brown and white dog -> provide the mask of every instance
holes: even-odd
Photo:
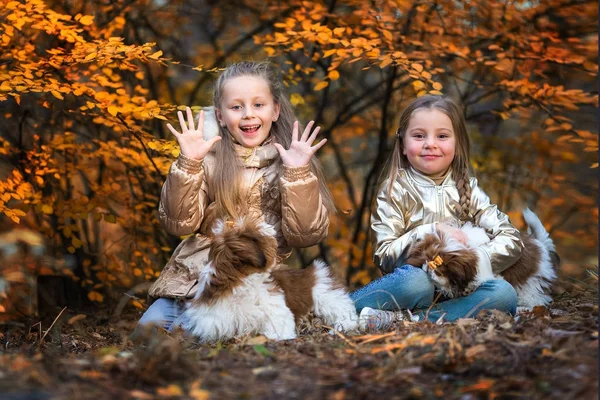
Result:
[[[484,229],[468,223],[461,228],[468,238],[466,245],[443,234],[430,234],[410,248],[407,264],[421,266],[431,277],[435,285],[446,297],[453,298],[470,294],[487,280],[501,278],[490,271],[478,271],[478,253],[474,250],[478,245],[491,241]],[[547,306],[552,300],[548,293],[556,276],[560,260],[552,240],[537,215],[528,209],[524,209],[523,216],[528,226],[528,233],[521,236],[524,246],[521,256],[513,265],[501,272],[501,276],[515,288],[518,296],[518,306],[520,310],[532,308],[539,305]]]
[[[345,288],[336,282],[329,267],[324,262],[316,261],[306,269],[298,270],[276,265],[277,244],[274,229],[266,224],[243,218],[234,223],[217,221],[209,255],[210,262],[199,276],[199,291],[184,315],[184,329],[204,342],[225,340],[250,334],[261,334],[270,339],[278,340],[293,339],[297,336],[296,326],[300,318],[312,311],[327,324],[341,331],[356,329],[358,320],[355,307]]]

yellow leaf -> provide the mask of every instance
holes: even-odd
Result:
[[[118,113],[118,108],[114,106],[110,106],[108,107],[108,111],[112,116],[116,116]]]
[[[115,215],[111,214],[104,214],[104,221],[111,223],[116,223],[116,219]]]
[[[103,300],[103,295],[95,291],[90,291],[88,294],[88,296],[89,300],[93,301],[102,302]]]
[[[154,117],[157,119],[163,120],[167,120],[167,118],[162,115],[155,115]]]
[[[84,16],[79,19],[79,23],[80,23],[85,26],[90,25],[92,24],[94,20],[94,16],[93,16],[88,15]]]
[[[84,58],[84,61],[89,61],[93,59],[97,56],[97,53],[95,52],[93,52],[89,54]]]
[[[337,51],[337,49],[332,49],[325,51],[323,55],[323,58],[326,58],[336,53]]]
[[[443,88],[442,84],[441,84],[438,82],[434,82],[432,86],[434,90],[441,90]]]
[[[422,81],[416,80],[412,82],[414,89],[417,91],[421,90],[425,88],[425,85]]]
[[[333,81],[338,80],[340,76],[339,72],[337,70],[333,70],[328,73],[328,78]]]
[[[296,93],[292,93],[290,97],[290,101],[293,106],[296,106],[300,104],[304,104],[305,103],[304,99],[300,94]]]
[[[155,60],[157,60],[163,55],[163,51],[161,50],[158,51],[147,57]]]
[[[325,88],[329,85],[329,82],[325,81],[322,81],[317,84],[314,89],[315,91],[319,91]]]
[[[390,56],[386,56],[380,64],[380,68],[382,68],[382,69],[389,65],[393,62],[393,60]]]
[[[53,213],[53,207],[49,205],[44,204],[41,209],[43,213],[49,215]]]
[[[64,98],[61,93],[55,90],[52,90],[51,93],[53,96],[59,99],[63,100]]]

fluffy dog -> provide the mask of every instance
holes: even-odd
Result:
[[[183,328],[204,342],[223,340],[258,333],[275,340],[293,339],[297,336],[296,325],[300,318],[312,311],[329,325],[341,331],[356,329],[358,320],[354,304],[343,286],[335,282],[329,268],[325,263],[317,261],[307,269],[293,270],[276,264],[277,244],[273,227],[245,218],[234,223],[217,221],[209,255],[210,262],[199,276],[199,291],[183,317],[189,322]]]
[[[479,245],[491,241],[485,230],[468,223],[461,228],[469,238],[466,245],[443,234],[429,234],[421,241],[412,246],[409,252],[408,264],[422,267],[431,277],[436,287],[447,297],[454,298],[467,295],[475,290],[485,281],[498,278],[492,271],[477,271],[478,255],[474,249]],[[548,305],[552,300],[548,292],[556,276],[560,260],[557,254],[552,240],[536,214],[527,209],[523,211],[523,216],[528,226],[528,234],[522,234],[524,248],[520,258],[511,266],[501,273],[501,277],[508,281],[516,290],[518,297],[518,308],[523,309],[530,309],[538,305]]]

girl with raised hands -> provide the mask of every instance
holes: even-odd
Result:
[[[320,128],[309,122],[302,133],[280,79],[267,62],[239,62],[226,68],[217,80],[214,90],[214,112],[201,111],[196,123],[189,107],[185,114],[178,112],[180,131],[168,124],[168,128],[177,139],[181,151],[179,157],[172,165],[162,188],[159,215],[161,224],[171,235],[187,236],[179,245],[157,279],[149,289],[149,298],[154,300],[139,322],[138,327],[156,325],[171,331],[182,324],[181,317],[189,301],[197,294],[199,275],[207,265],[211,231],[216,219],[231,221],[243,216],[257,218],[275,229],[278,246],[278,261],[287,258],[293,249],[311,246],[323,241],[328,233],[329,215],[334,209],[330,193],[326,188],[315,152],[325,144],[326,139],[315,142]]]

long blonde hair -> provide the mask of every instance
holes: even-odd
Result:
[[[260,62],[244,61],[229,65],[221,74],[215,84],[213,96],[215,109],[220,109],[225,85],[229,79],[243,76],[262,77],[268,85],[274,101],[279,107],[279,117],[272,125],[269,138],[273,138],[273,142],[281,144],[285,149],[289,149],[292,139],[292,133],[293,125],[296,119],[292,106],[284,89],[282,81],[267,61]],[[215,146],[215,171],[210,183],[214,189],[218,215],[225,216],[238,217],[246,199],[242,192],[240,179],[242,168],[237,161],[233,138],[226,128],[219,126],[219,135],[223,138]],[[326,185],[319,161],[313,156],[310,162],[311,170],[319,180],[321,196],[325,205],[329,211],[333,213],[335,209],[331,194]],[[277,170],[282,174],[281,160],[278,156],[274,162],[279,164]]]
[[[423,109],[430,110],[436,109],[447,115],[451,120],[456,140],[455,156],[451,164],[451,169],[460,197],[458,213],[460,219],[464,221],[470,220],[469,210],[471,198],[470,176],[474,175],[470,160],[470,140],[463,112],[453,100],[445,96],[431,95],[426,95],[413,100],[406,108],[401,115],[395,141],[394,148],[386,169],[383,174],[384,180],[388,182],[387,200],[390,201],[393,184],[400,168],[406,169],[411,165],[404,151],[404,138],[411,118],[415,111]]]

